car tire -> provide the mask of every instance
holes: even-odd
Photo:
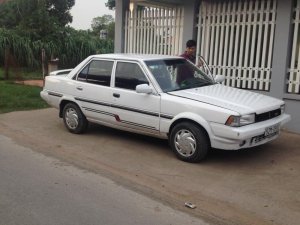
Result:
[[[181,160],[186,162],[195,163],[200,161],[205,158],[210,148],[210,143],[206,133],[201,127],[191,122],[182,122],[176,125],[175,125],[171,132],[169,141],[172,149],[176,156]]]
[[[88,122],[84,115],[83,114],[80,109],[76,104],[72,103],[67,103],[69,104],[66,104],[63,110],[63,120],[66,127],[71,133],[79,134],[85,132],[88,126]]]

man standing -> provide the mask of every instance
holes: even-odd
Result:
[[[189,65],[185,64],[184,64],[179,67],[178,68],[178,73],[176,79],[178,85],[181,85],[183,81],[190,79],[194,77],[194,72]],[[194,64],[196,63],[196,59],[195,55],[196,51],[196,42],[193,40],[188,40],[186,43],[186,48],[185,52],[181,55],[180,56],[184,58]]]
[[[180,56],[190,61],[195,64],[196,62],[196,56],[195,58],[196,50],[196,41],[192,40],[188,40],[186,43],[186,48],[185,52],[181,55]]]

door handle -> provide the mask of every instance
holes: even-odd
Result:
[[[82,91],[84,89],[80,86],[78,87],[76,87],[76,89]]]
[[[117,93],[113,93],[113,95],[114,97],[119,98],[120,96],[121,95]]]

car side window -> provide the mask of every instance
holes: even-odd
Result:
[[[115,75],[115,87],[133,90],[135,90],[137,85],[142,84],[149,84],[149,83],[145,75],[138,64],[134,63],[122,62],[118,62],[117,65]]]
[[[88,74],[89,65],[88,65],[82,70],[81,70],[77,77],[78,82],[79,81],[83,81],[86,82],[87,72]]]
[[[78,81],[82,81],[99,85],[108,86],[110,86],[111,75],[113,66],[113,61],[98,60],[94,60],[89,63],[89,64],[85,66],[83,70],[78,74],[77,79]]]

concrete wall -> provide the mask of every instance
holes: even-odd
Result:
[[[286,112],[290,114],[292,118],[291,122],[288,123],[286,127],[287,130],[290,131],[297,133],[300,133],[300,101],[289,99],[284,99],[284,100],[286,104]]]
[[[120,53],[124,52],[124,48],[125,32],[124,28],[125,26],[125,14],[126,12],[129,8],[129,0],[116,0],[115,17],[115,49],[115,53]]]
[[[190,0],[188,1],[183,1],[184,13],[183,32],[182,46],[182,50],[184,50],[186,47],[186,42],[191,39],[197,40],[196,39],[196,28],[195,30],[196,24],[196,18],[195,16],[197,12],[197,8],[199,8],[199,6],[200,2],[197,0]]]
[[[271,96],[285,100],[286,106],[286,112],[292,116],[292,120],[285,126],[287,130],[295,132],[300,133],[300,96],[295,94],[286,94],[287,84],[286,86],[287,70],[289,67],[289,63],[290,59],[292,42],[292,26],[293,4],[293,0],[278,0],[277,4],[276,26],[274,44],[273,56],[272,67],[271,88],[268,94]]]

